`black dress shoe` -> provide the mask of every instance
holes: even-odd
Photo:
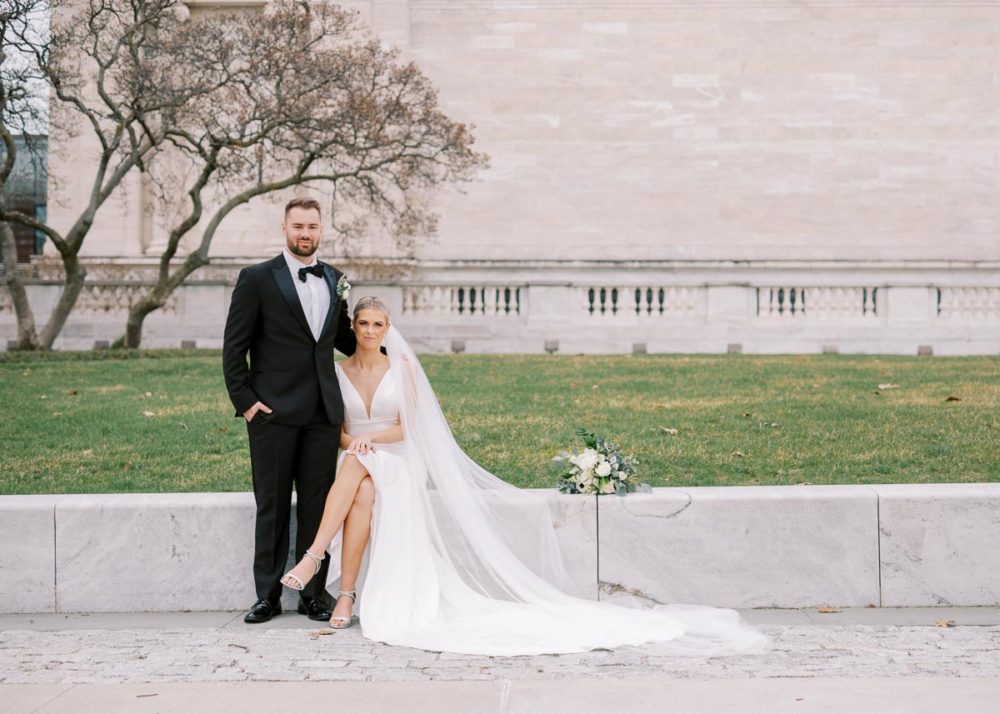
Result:
[[[267,622],[274,616],[281,614],[282,610],[280,604],[273,604],[264,598],[254,603],[244,618],[244,623],[257,624]]]
[[[332,615],[329,605],[321,598],[315,597],[301,596],[297,610],[299,614],[307,615],[310,620],[319,621],[329,621]]]

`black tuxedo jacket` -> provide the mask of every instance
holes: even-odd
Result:
[[[261,412],[254,418],[290,426],[302,426],[313,416],[320,398],[331,424],[341,424],[344,418],[343,401],[334,367],[334,347],[349,356],[356,350],[356,343],[345,301],[337,298],[336,285],[342,274],[327,264],[320,262],[330,293],[330,306],[318,341],[313,337],[284,256],[280,253],[275,259],[242,269],[233,292],[224,334],[223,365],[226,386],[238,417],[259,400],[274,411],[271,415]]]

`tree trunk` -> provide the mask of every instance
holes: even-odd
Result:
[[[136,303],[131,307],[128,314],[124,336],[116,342],[115,346],[134,349],[140,347],[143,323],[145,318],[151,313],[162,307],[177,288],[198,268],[208,264],[210,261],[196,252],[187,257],[174,273],[160,273],[156,284]]]
[[[156,290],[150,292],[138,302],[131,306],[128,313],[124,336],[115,342],[115,347],[130,349],[139,348],[141,344],[142,332],[144,320],[150,313],[162,307],[163,301],[157,300],[154,296]]]
[[[63,254],[63,263],[66,274],[63,290],[55,307],[47,322],[42,330],[39,341],[42,349],[51,349],[53,343],[62,330],[77,301],[86,277],[86,270],[79,260],[78,254]]]
[[[9,223],[3,222],[0,225],[0,253],[4,267],[6,285],[11,297],[17,320],[17,334],[16,349],[23,350],[40,349],[33,312],[27,297],[26,291],[17,272],[17,260],[16,239]]]

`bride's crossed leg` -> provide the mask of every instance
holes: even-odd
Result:
[[[344,527],[342,565],[341,590],[354,591],[370,529],[371,514],[375,496],[374,487],[368,470],[354,454],[347,454],[340,465],[336,478],[327,496],[321,521],[314,540],[306,551],[317,557],[306,556],[282,578],[281,582],[290,587],[297,587],[300,581],[304,586],[315,576],[317,562],[323,558],[337,532]],[[350,598],[340,598],[333,614],[350,616]]]
[[[355,592],[365,550],[370,536],[373,510],[375,499],[375,489],[371,476],[365,476],[360,482],[352,505],[345,520],[341,554],[341,568],[340,591]],[[354,600],[349,597],[337,598],[331,618],[349,622],[353,611]]]

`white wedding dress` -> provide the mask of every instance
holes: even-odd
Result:
[[[675,654],[719,655],[762,650],[766,639],[729,610],[690,606],[627,607],[572,597],[558,589],[565,579],[547,496],[513,487],[480,468],[458,447],[415,355],[393,326],[385,339],[391,367],[376,389],[369,414],[360,394],[338,365],[337,372],[344,400],[346,432],[356,437],[403,423],[405,441],[376,445],[373,453],[358,456],[373,478],[376,494],[370,542],[359,581],[356,609],[364,637],[394,645],[477,655],[526,655],[573,652],[655,642]],[[331,563],[327,586],[335,594],[339,588],[341,540],[339,533],[329,548]]]

